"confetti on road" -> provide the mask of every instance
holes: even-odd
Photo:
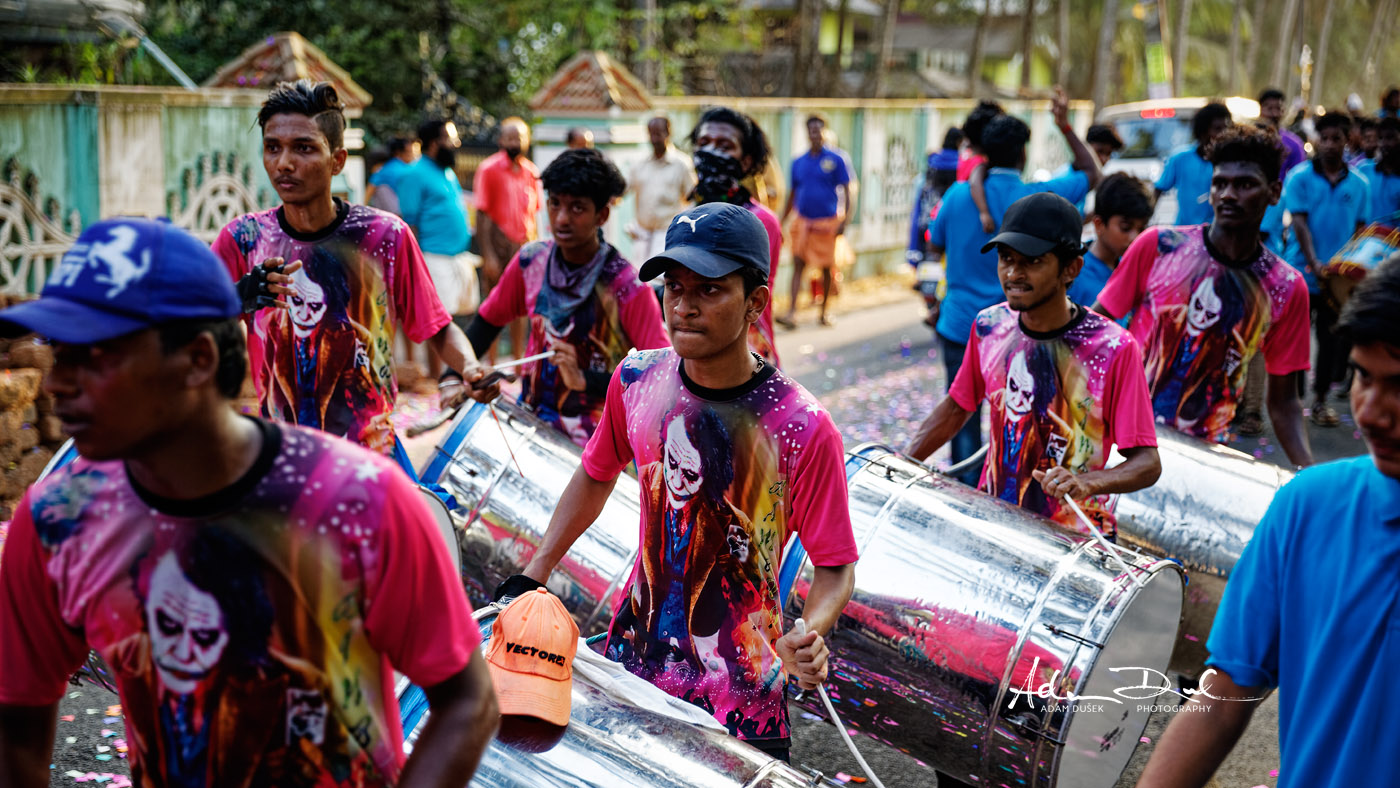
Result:
[[[1277,778],[1279,775],[1279,769],[1270,770],[1269,775],[1272,778]]]
[[[1146,736],[1142,736],[1139,741],[1142,743],[1151,743],[1151,738]]]
[[[66,722],[73,722],[75,719],[75,715],[62,715],[60,719]]]

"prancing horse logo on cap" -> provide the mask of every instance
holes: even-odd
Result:
[[[688,223],[693,234],[696,231],[696,225],[698,221],[704,218],[707,218],[708,214],[691,217],[692,216],[678,215],[676,218],[677,223],[682,222]]]
[[[142,250],[140,265],[136,263],[130,255],[138,236],[137,230],[127,226],[117,226],[110,229],[109,241],[92,243],[89,252],[89,260],[105,263],[108,269],[107,275],[97,274],[93,280],[100,284],[108,284],[112,286],[106,293],[106,298],[111,299],[121,293],[129,284],[142,278],[149,271],[151,263],[151,253],[149,248]]]

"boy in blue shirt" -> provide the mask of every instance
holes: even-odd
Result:
[[[1092,306],[1122,255],[1147,225],[1154,209],[1154,200],[1147,183],[1125,172],[1108,175],[1095,190],[1095,213],[1091,216],[1096,238],[1083,256],[1084,262],[1080,273],[1070,286],[1067,293],[1071,300],[1084,306]]]
[[[1370,274],[1353,292],[1337,326],[1351,344],[1350,363],[1356,377],[1349,396],[1357,427],[1364,437],[1370,455],[1341,460],[1306,469],[1279,492],[1233,570],[1208,640],[1210,670],[1201,678],[1200,691],[1173,720],[1136,785],[1140,788],[1204,786],[1246,728],[1259,701],[1273,688],[1279,688],[1280,788],[1338,788],[1391,783],[1400,772],[1400,749],[1395,746],[1397,727],[1386,711],[1384,701],[1393,691],[1394,666],[1400,662],[1396,617],[1396,566],[1400,561],[1400,258],[1393,257]]]
[[[1321,290],[1317,279],[1322,267],[1364,224],[1369,212],[1369,186],[1364,177],[1345,164],[1344,153],[1351,125],[1350,116],[1331,111],[1316,120],[1317,141],[1315,158],[1294,168],[1286,178],[1283,191],[1283,204],[1292,217],[1290,237],[1285,248],[1284,260],[1304,274],[1309,290],[1317,347],[1311,420],[1319,427],[1336,427],[1341,420],[1326,401],[1331,384],[1343,379],[1347,349],[1334,333],[1338,310]]]
[[[1196,112],[1192,120],[1192,132],[1196,145],[1173,154],[1168,160],[1155,186],[1157,200],[1165,192],[1175,189],[1178,207],[1175,225],[1192,225],[1209,223],[1213,216],[1209,196],[1213,167],[1206,159],[1205,152],[1211,141],[1231,125],[1231,113],[1225,105],[1218,103],[1209,103]]]
[[[1367,222],[1384,221],[1400,209],[1400,119],[1388,117],[1378,121],[1378,144],[1376,160],[1365,162],[1358,170],[1368,181],[1370,189],[1370,209]]]

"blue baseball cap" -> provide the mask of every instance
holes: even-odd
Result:
[[[73,344],[92,344],[171,321],[191,319],[219,320],[239,316],[241,307],[228,270],[204,242],[165,221],[140,218],[116,218],[99,222],[85,229],[52,272],[38,300],[22,303],[0,311],[0,332],[11,335],[33,332],[52,340]]]
[[[662,253],[646,261],[639,270],[639,279],[645,282],[660,276],[673,265],[679,264],[704,277],[720,278],[744,267],[754,268],[768,275],[770,266],[770,244],[768,234],[761,221],[750,210],[737,205],[717,202],[699,205],[682,212],[673,218],[666,232],[666,248]]]

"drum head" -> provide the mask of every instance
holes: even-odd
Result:
[[[434,520],[455,573],[460,575],[461,571],[459,549],[454,525],[447,506],[436,494],[426,487],[420,486],[416,489],[424,499],[433,515]]]
[[[1056,784],[1068,788],[1109,788],[1117,782],[1133,753],[1155,706],[1183,704],[1185,699],[1169,691],[1151,698],[1153,689],[1142,689],[1143,685],[1164,686],[1168,683],[1165,673],[1177,633],[1183,602],[1183,577],[1172,568],[1162,568],[1145,579],[1142,589],[1126,588],[1132,596],[1120,605],[1118,617],[1082,686],[1075,691],[1081,697],[1069,718],[1065,746],[1061,752]],[[1111,698],[1120,702],[1088,698]]]

